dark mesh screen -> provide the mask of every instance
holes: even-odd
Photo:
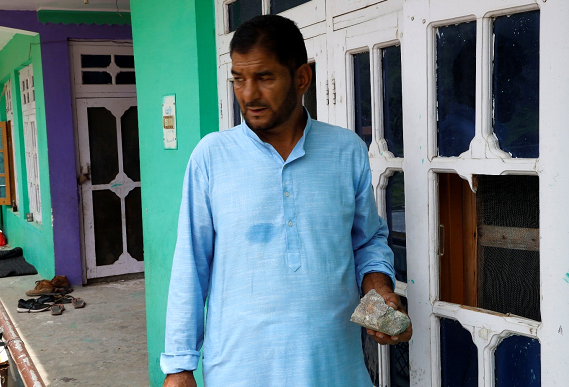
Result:
[[[539,254],[539,177],[529,176],[478,176],[477,204],[478,230],[478,307],[502,313],[509,313],[540,321]]]

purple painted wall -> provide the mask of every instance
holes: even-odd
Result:
[[[131,26],[87,25],[42,24],[38,20],[37,13],[33,11],[0,11],[0,26],[40,33],[45,99],[45,109],[53,222],[55,265],[55,274],[66,274],[72,284],[82,284],[81,254],[80,245],[79,196],[76,178],[76,167],[70,72],[68,39],[132,39]]]

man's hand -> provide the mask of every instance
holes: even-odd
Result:
[[[407,314],[398,295],[392,291],[391,280],[386,274],[380,273],[369,273],[364,276],[362,283],[362,291],[364,295],[372,289],[375,289],[384,299],[387,305],[406,314]],[[406,330],[397,336],[388,336],[387,334],[367,329],[367,333],[374,338],[374,340],[383,345],[389,344],[394,345],[400,342],[405,342],[410,340],[412,335],[412,324],[410,324]]]
[[[167,376],[164,382],[163,387],[197,387],[197,384],[194,378],[192,371],[184,371],[179,373],[166,375]]]

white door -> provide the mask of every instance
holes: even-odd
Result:
[[[94,99],[76,99],[76,107],[81,177],[80,176],[83,207],[84,239],[87,278],[95,278],[144,271],[143,250],[140,175],[136,98],[96,98]]]

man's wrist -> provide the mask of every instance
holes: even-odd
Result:
[[[379,272],[372,272],[364,275],[361,288],[364,295],[368,293],[370,290],[375,289],[379,294],[392,293],[394,290],[391,278],[387,274]]]

